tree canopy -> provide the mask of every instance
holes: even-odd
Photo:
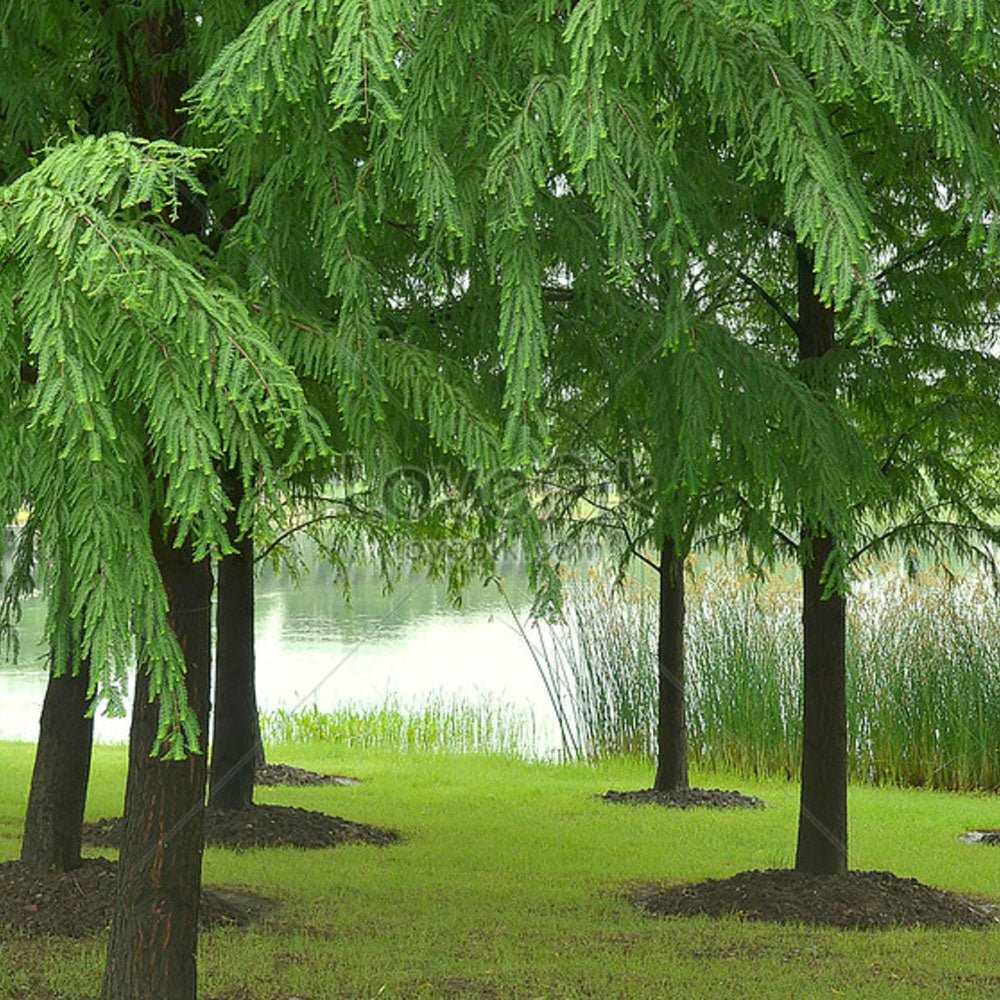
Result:
[[[179,651],[166,623],[164,594],[151,550],[150,519],[155,509],[202,553],[224,549],[227,503],[218,486],[215,464],[223,455],[248,478],[262,468],[273,471],[274,444],[287,440],[290,456],[314,454],[324,444],[295,377],[234,289],[212,274],[195,242],[176,235],[162,220],[176,209],[178,186],[199,187],[195,173],[202,156],[168,142],[149,142],[112,133],[60,145],[0,190],[0,285],[2,289],[6,406],[3,430],[11,460],[0,498],[8,520],[25,504],[31,514],[22,541],[28,552],[36,545],[49,601],[47,633],[61,663],[89,657],[92,683],[115,704],[132,661],[134,636],[141,636],[155,694],[181,707],[182,728],[173,730],[172,748],[198,744],[179,694]]]

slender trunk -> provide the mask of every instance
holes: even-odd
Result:
[[[101,1000],[196,1000],[197,921],[200,892],[207,763],[203,752],[170,762],[150,755],[158,729],[159,705],[150,703],[148,678],[142,668],[137,672],[116,905],[111,925]],[[182,3],[164,3],[139,14],[115,40],[123,93],[132,110],[131,131],[150,139],[183,142],[186,123],[183,95],[190,87],[187,28],[197,21]],[[212,572],[207,559],[195,563],[189,541],[176,549],[164,541],[163,525],[153,516],[152,538],[169,604],[170,620],[184,655],[186,696],[203,741],[207,740],[210,690]],[[179,186],[179,204],[166,221],[180,233],[204,239],[211,217],[187,185]]]
[[[823,531],[803,530],[803,544],[811,552],[803,568],[803,751],[796,870],[819,874],[841,874],[847,871],[847,734],[846,711],[846,599],[836,592],[825,597],[824,570],[837,542]],[[798,251],[799,353],[802,360],[819,358],[834,347],[834,312],[816,296],[813,254],[800,245]]]
[[[679,555],[672,539],[665,537],[662,544],[659,577],[658,693],[657,764],[654,788],[659,791],[672,791],[689,788],[686,732],[684,622],[685,618],[684,581],[684,557]]]
[[[847,871],[847,748],[845,647],[846,643],[846,600],[836,593],[824,598],[823,569],[835,546],[830,538],[813,538],[812,559],[803,569],[804,691],[803,696],[803,756],[796,870],[819,874],[841,874]]]
[[[148,676],[141,669],[137,675],[130,741],[123,838],[119,862],[117,896],[107,955],[102,1000],[195,1000],[197,928],[201,878],[206,763],[204,754],[192,754],[182,761],[167,761],[150,755],[159,723],[159,703],[150,703]],[[193,562],[189,542],[178,549],[171,548],[154,525],[154,547],[168,598],[171,623],[184,655],[186,696],[202,733],[207,732],[210,679],[212,573],[208,561]]]
[[[228,474],[223,480],[234,507],[229,526],[230,537],[235,540],[236,552],[223,558],[218,567],[216,654],[216,673],[212,749],[209,792],[209,807],[223,809],[245,809],[253,804],[254,776],[260,750],[260,735],[255,688],[254,610],[254,549],[252,537],[237,538],[236,510],[243,499],[243,487],[238,477]]]
[[[66,673],[58,677],[50,673],[42,709],[40,727],[21,847],[21,860],[37,868],[65,872],[81,865],[81,834],[90,770],[93,729],[93,719],[87,715],[88,707],[89,665],[83,661],[75,674]]]

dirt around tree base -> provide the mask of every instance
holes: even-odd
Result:
[[[341,786],[355,785],[361,783],[359,778],[319,773],[284,764],[266,764],[258,767],[255,772],[255,784],[261,786],[287,786],[296,787],[336,785]]]
[[[256,805],[247,810],[207,810],[205,814],[205,839],[208,844],[238,849],[287,846],[305,848],[322,848],[361,842],[383,847],[396,842],[401,838],[397,831],[365,825],[322,813],[295,807],[272,805]],[[117,847],[120,843],[122,819],[116,818],[84,824],[83,833],[84,843],[94,846]]]
[[[84,937],[100,933],[109,926],[115,902],[116,864],[104,858],[87,858],[79,869],[63,874],[41,872],[16,860],[0,864],[0,935],[8,935]],[[254,894],[225,889],[206,888],[202,891],[199,922],[202,930],[226,924],[243,926],[263,917],[278,907],[275,902]]]
[[[656,916],[683,916],[704,915],[715,917],[735,915],[745,920],[810,924],[856,929],[872,929],[922,926],[987,928],[1000,923],[1000,911],[995,906],[922,884],[914,879],[902,879],[887,872],[852,871],[843,876],[811,875],[790,870],[745,871],[730,878],[680,886],[643,885],[629,892],[629,899],[638,908]]]
[[[991,830],[973,830],[961,836],[961,839],[969,843],[975,843],[987,846],[1000,846],[1000,830],[993,829]]]
[[[633,791],[621,791],[609,790],[601,796],[605,801],[631,805],[656,804],[666,807],[686,809],[696,807],[764,809],[767,805],[761,800],[732,790],[688,788],[666,792],[649,789]]]

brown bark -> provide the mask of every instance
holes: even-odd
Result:
[[[252,537],[237,538],[236,510],[243,499],[243,487],[238,477],[229,474],[223,479],[234,508],[228,528],[237,550],[219,562],[216,619],[216,679],[209,795],[209,807],[223,809],[246,809],[253,804],[254,774],[261,751],[259,724],[255,690],[254,606],[254,547]]]
[[[89,665],[83,661],[75,674],[50,675],[42,708],[39,734],[21,845],[21,860],[37,868],[62,872],[78,867],[81,862],[81,834],[90,770],[94,719],[88,716]]]
[[[149,703],[149,682],[145,671],[138,671],[130,739],[123,836],[119,865],[116,907],[111,927],[101,1000],[196,1000],[196,953],[203,842],[203,818],[207,767],[204,754],[192,754],[182,761],[167,761],[150,754],[158,729],[159,703]],[[186,696],[202,733],[207,733],[210,679],[212,574],[208,561],[193,562],[189,543],[176,550],[163,541],[158,524],[153,531],[157,559],[169,601],[170,621],[184,655]]]
[[[149,756],[157,732],[158,706],[148,703],[148,679],[140,669],[136,685],[116,911],[112,923],[102,997],[106,1000],[195,1000],[197,920],[203,842],[202,833],[207,767],[204,753],[169,762]],[[182,97],[189,87],[186,31],[192,16],[183,4],[169,3],[136,18],[116,41],[122,86],[131,110],[130,130],[150,139],[183,141],[186,120]],[[207,740],[210,681],[212,575],[208,561],[194,563],[188,543],[176,549],[164,543],[162,525],[153,523],[153,536],[163,581],[169,597],[171,621],[185,655],[187,700],[195,716],[203,740]],[[164,215],[164,221],[183,234],[206,238],[206,213],[188,188],[181,186],[177,213]]]
[[[803,748],[796,870],[819,874],[842,874],[848,869],[847,828],[846,615],[846,597],[837,593],[825,594],[824,571],[837,542],[821,530],[804,529],[802,542],[809,554],[803,568]],[[800,245],[798,250],[799,354],[804,361],[821,357],[835,346],[835,317],[832,308],[824,304],[816,294],[813,254]]]
[[[659,791],[672,791],[689,788],[686,732],[684,623],[685,619],[684,558],[678,552],[672,539],[664,538],[661,549],[659,577],[658,694],[657,763],[654,788]]]

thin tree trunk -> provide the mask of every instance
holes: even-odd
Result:
[[[823,569],[835,546],[830,538],[811,538],[813,557],[803,570],[804,685],[803,700],[803,749],[800,812],[796,861],[796,870],[818,874],[842,874],[847,871],[847,747],[845,650],[846,646],[846,600],[837,593],[824,598]]]
[[[196,1000],[196,950],[201,874],[206,763],[205,754],[192,754],[182,761],[166,761],[150,755],[159,723],[159,703],[150,703],[148,677],[141,669],[137,675],[130,741],[123,838],[119,862],[116,907],[111,927],[101,1000]],[[154,547],[169,602],[170,620],[185,658],[187,699],[203,735],[207,731],[210,679],[212,574],[208,561],[193,562],[189,542],[176,550],[163,542],[159,525],[154,525]]]
[[[236,510],[243,499],[243,488],[238,476],[226,474],[224,482],[234,509],[229,525],[230,538],[234,539],[237,551],[221,560],[218,569],[216,652],[216,679],[209,795],[209,807],[223,809],[246,809],[253,804],[254,776],[261,744],[255,689],[254,604],[254,548],[252,536],[237,540]]]
[[[836,592],[824,597],[824,570],[837,542],[820,531],[803,530],[803,544],[812,551],[803,568],[803,749],[796,870],[819,874],[841,874],[847,871],[847,734],[846,711],[846,598]],[[800,359],[807,360],[821,357],[834,347],[834,312],[816,296],[814,260],[810,251],[800,245],[798,249],[798,330]]]
[[[66,673],[58,677],[50,673],[42,709],[39,734],[21,846],[21,860],[37,868],[62,872],[69,871],[81,865],[81,832],[90,773],[93,727],[93,719],[87,715],[88,708],[89,664],[85,661],[80,663],[75,674]]]
[[[658,699],[657,764],[654,788],[659,791],[674,791],[689,788],[686,732],[684,623],[685,619],[684,558],[678,554],[674,541],[667,537],[662,542],[659,575]]]

